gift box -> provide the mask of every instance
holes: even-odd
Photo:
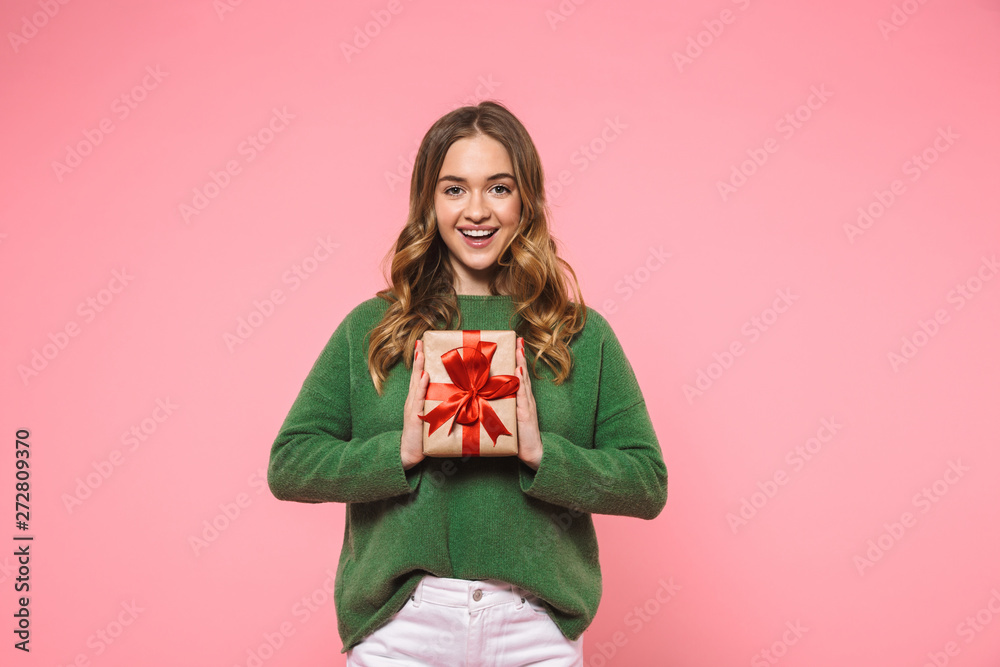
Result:
[[[511,456],[517,454],[516,395],[520,382],[515,374],[516,366],[515,354],[516,332],[509,331],[453,330],[449,331],[429,330],[422,336],[425,368],[430,380],[425,397],[424,412],[420,417],[424,422],[423,451],[426,456],[439,457],[492,456]]]

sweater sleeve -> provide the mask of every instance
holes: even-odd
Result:
[[[412,492],[419,484],[421,465],[404,470],[400,453],[402,429],[380,432],[366,439],[352,437],[351,394],[351,356],[362,352],[352,349],[349,333],[350,314],[337,328],[306,378],[271,448],[268,470],[268,485],[277,499],[311,503],[326,502],[370,502]]]
[[[633,370],[610,326],[604,324],[593,448],[570,441],[558,433],[540,432],[543,452],[536,472],[523,463],[520,467],[521,488],[526,494],[544,501],[590,513],[621,515],[649,519],[655,518],[665,505],[667,494],[667,472],[647,408]]]

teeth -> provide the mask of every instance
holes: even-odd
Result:
[[[497,230],[460,230],[463,234],[469,237],[486,237],[491,235]]]

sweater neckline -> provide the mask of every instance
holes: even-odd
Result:
[[[461,300],[481,301],[490,300],[512,300],[512,295],[459,295],[461,294],[455,296]]]

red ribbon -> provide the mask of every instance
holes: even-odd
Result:
[[[425,399],[444,401],[424,416],[419,418],[431,425],[428,433],[432,433],[454,416],[454,421],[447,432],[451,433],[455,423],[463,424],[462,454],[476,456],[480,453],[480,423],[493,441],[494,448],[499,435],[512,435],[487,401],[514,397],[519,387],[519,377],[512,375],[502,375],[490,376],[490,366],[497,346],[495,342],[480,341],[480,330],[463,330],[463,346],[445,352],[441,357],[443,365],[454,383],[429,383]]]

